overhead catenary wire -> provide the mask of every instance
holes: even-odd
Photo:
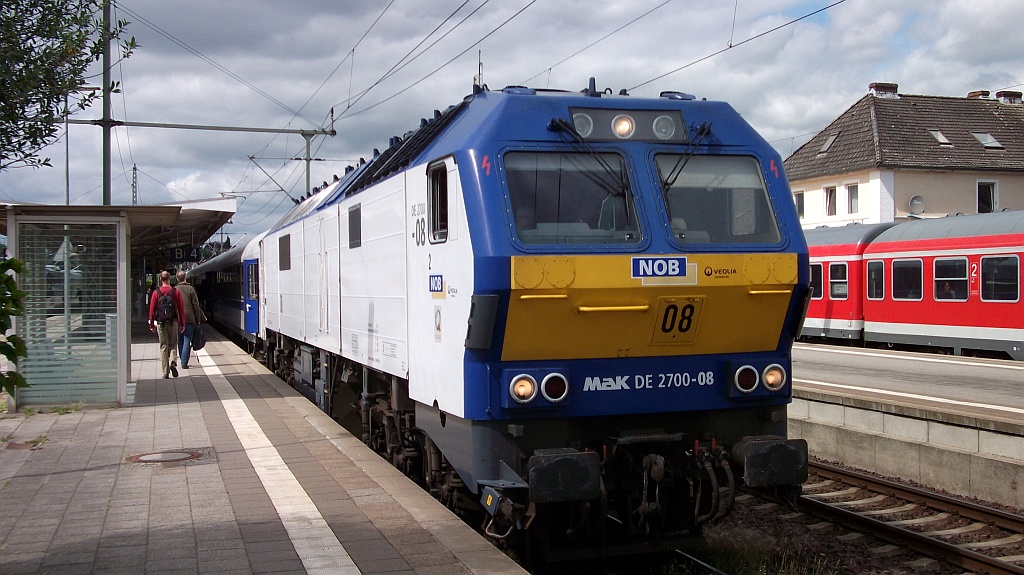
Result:
[[[409,58],[416,50],[461,10],[470,0],[465,0],[447,17],[401,58],[373,84],[363,90],[353,99],[351,90],[347,101],[337,103],[336,107],[344,104],[347,109],[360,100],[374,88],[420,57],[464,23],[491,1],[486,0],[458,23],[417,54]]]
[[[133,18],[138,20],[143,24],[180,47],[193,54],[220,71],[239,82],[296,117],[304,120],[314,126],[318,126],[316,122],[308,118],[243,78],[187,44],[161,28],[136,12],[122,5],[121,9]]]
[[[416,53],[416,50],[422,47],[440,30],[455,16],[457,15],[460,9],[464,9],[469,0],[465,2],[461,2],[458,9],[454,11],[439,25],[422,39],[416,46],[400,59],[396,63],[390,70],[383,75],[368,88],[351,99],[350,102],[354,103],[358,102],[368,94],[370,89],[372,89],[388,78],[392,77],[394,73],[408,65],[412,61],[424,54],[426,50]],[[508,24],[509,21],[507,20],[495,29],[448,61],[443,65],[437,68],[425,76],[401,90],[394,93],[380,101],[368,107],[360,109],[354,109],[345,115],[346,118],[370,109],[370,108],[379,106],[405,92],[424,81],[452,63],[468,51],[471,50],[485,40],[492,34],[502,27]],[[605,40],[612,35],[629,25],[628,23],[622,26],[580,50],[569,56],[553,66],[557,66],[585,51],[590,47],[600,42]],[[371,32],[388,10],[395,1],[392,0],[380,13],[371,25],[363,34],[357,43],[362,42]],[[303,104],[298,111],[301,112],[321,89],[327,84],[334,73],[332,72],[324,81]],[[634,19],[631,23],[645,16],[669,3],[672,0],[667,0],[660,3],[655,7]],[[532,1],[512,17],[514,18],[533,4]],[[734,45],[738,46],[757,38],[753,37]],[[348,56],[338,63],[338,71],[344,62],[348,61]],[[490,0],[486,0],[482,5],[475,8],[478,10]],[[846,0],[842,0],[832,5],[839,4]],[[303,116],[297,116],[302,118],[307,121],[310,121]],[[434,46],[437,40],[429,46]],[[203,56],[195,52],[197,56],[201,57]],[[131,151],[130,146],[128,151],[130,156]],[[322,141],[317,148],[323,145]],[[282,169],[286,166],[282,166],[278,169]],[[292,178],[285,178],[286,181]],[[550,72],[550,67],[546,71]],[[254,202],[249,202],[250,206]],[[279,153],[274,155],[280,155]]]
[[[429,78],[461,57],[512,21],[534,4],[538,0],[531,0],[529,3],[489,32],[453,57],[427,74],[411,84],[378,102],[354,112],[342,115],[347,118],[360,114],[385,103],[393,99]]]
[[[362,98],[371,90],[385,80],[389,78],[427,52],[461,25],[465,23],[491,1],[486,0],[471,11],[468,15],[414,56],[409,57],[415,50],[438,31],[460,11],[468,2],[467,0],[458,7],[415,46],[372,85],[362,90],[358,95],[357,100]],[[469,50],[505,25],[520,14],[535,2],[529,4],[458,55],[427,76],[428,77],[448,65]],[[407,90],[426,79],[425,77],[388,98],[388,100]],[[318,151],[325,144],[321,141],[314,152]],[[334,105],[338,107],[349,102],[340,102]],[[383,104],[386,99],[374,105]],[[367,108],[355,113],[357,114],[367,110]]]
[[[576,51],[576,52],[521,82],[520,85],[528,85],[529,81],[547,72],[550,76],[552,69],[566,62],[631,25],[673,1],[674,0],[665,0],[665,1],[624,24],[593,42]]]
[[[303,110],[324,87],[337,72],[350,56],[354,56],[355,50],[373,29],[394,3],[395,0],[391,0],[385,7],[370,26],[364,32],[352,47],[335,67],[312,93],[299,109],[299,111]],[[350,71],[350,81],[352,74]],[[354,69],[354,61],[352,65]]]
[[[395,0],[391,0],[377,16],[353,45],[344,58],[339,62],[318,87],[303,104],[299,109],[300,111],[306,107],[315,96],[337,72],[346,61],[352,56],[351,62],[350,81],[354,75],[354,54],[355,50],[378,24],[389,9],[393,5]],[[262,221],[274,214],[283,202],[283,199],[271,208],[269,212],[256,222]],[[289,181],[297,172],[293,169],[290,175],[285,178],[288,188],[293,187],[298,180]],[[263,148],[265,151],[269,146],[279,136],[273,136]],[[260,210],[270,205],[270,199],[257,209]],[[274,172],[275,174],[289,164],[284,163]],[[317,152],[324,143],[320,142],[316,148]],[[292,156],[302,152],[301,150],[291,155]],[[326,124],[326,119],[321,125]],[[258,215],[259,211],[255,213]]]
[[[648,80],[627,89],[631,91],[678,72],[740,46],[758,39],[825,11],[845,2],[847,0],[838,0],[826,6],[789,21],[773,28],[760,33],[734,44],[730,41],[727,47],[702,57],[689,63],[654,77]]]

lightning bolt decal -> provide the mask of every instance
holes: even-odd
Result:
[[[485,170],[485,175],[490,176],[491,164],[489,158],[489,156],[485,155],[482,160],[481,165],[481,169]]]

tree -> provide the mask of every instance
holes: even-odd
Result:
[[[86,72],[91,63],[99,61],[103,54],[107,38],[104,33],[102,10],[108,0],[1,0],[0,5],[0,171],[13,167],[30,167],[51,166],[49,158],[39,157],[41,149],[56,139],[63,120],[70,113],[84,109],[102,95],[95,92],[80,92],[86,84]],[[113,42],[120,39],[129,22],[118,21],[109,25],[109,39]],[[120,43],[121,58],[127,58],[138,45],[132,37]],[[118,92],[118,82],[113,82],[105,90]]]
[[[15,276],[9,272],[17,273],[23,271],[23,265],[19,260],[11,259],[2,259],[0,263],[0,353],[8,359],[10,367],[16,367],[19,357],[27,357],[27,352],[24,340],[15,334],[7,335],[12,325],[12,317],[24,314],[23,298],[27,294],[17,288]],[[13,397],[15,389],[27,385],[23,376],[11,368],[6,372],[0,372],[0,384],[7,393]]]

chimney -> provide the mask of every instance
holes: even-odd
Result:
[[[1022,92],[1014,91],[998,91],[994,96],[1004,104],[1022,104]]]
[[[876,82],[869,84],[869,89],[874,96],[881,98],[898,98],[898,84],[894,83]]]
[[[966,97],[969,99],[986,99],[990,96],[990,92],[986,90],[978,90],[976,91],[972,91],[968,93]]]

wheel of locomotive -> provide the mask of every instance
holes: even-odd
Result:
[[[370,435],[368,445],[372,450],[381,455],[390,459],[387,447],[387,435],[388,435],[386,418],[382,410],[376,406],[370,408]]]

